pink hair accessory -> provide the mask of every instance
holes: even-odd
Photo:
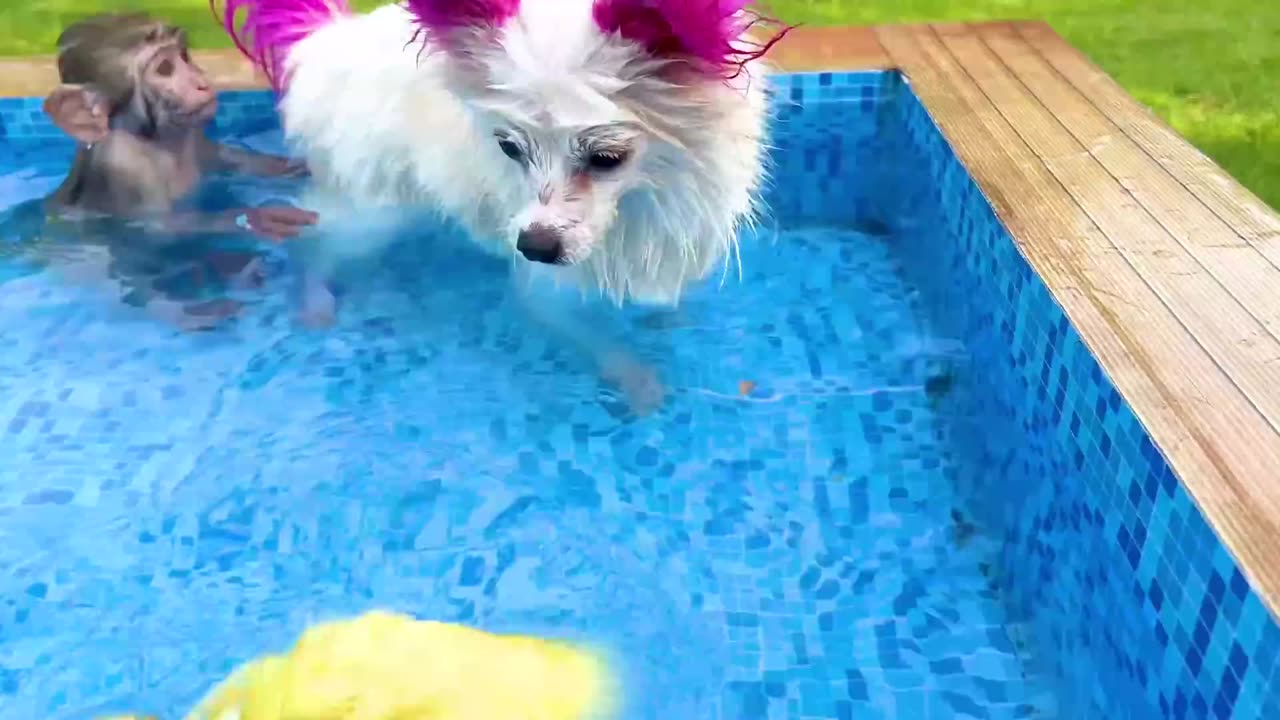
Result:
[[[284,62],[294,45],[337,17],[351,15],[351,10],[346,0],[226,0],[222,13],[217,12],[219,0],[210,0],[210,6],[216,17],[220,15],[224,27],[239,50],[259,67],[277,93],[282,92],[286,83],[284,75]],[[247,11],[242,23],[237,17],[243,9]]]
[[[406,5],[415,17],[420,27],[439,41],[447,40],[449,34],[459,29],[480,27],[499,28],[519,12],[520,0],[406,0]]]
[[[762,56],[790,29],[784,26],[761,44],[750,43],[742,37],[749,29],[761,24],[779,25],[758,14],[745,10],[751,0],[595,0],[592,13],[596,23],[605,34],[616,34],[642,46],[655,57],[689,59],[702,71],[712,75],[732,77],[740,73],[744,65]]]

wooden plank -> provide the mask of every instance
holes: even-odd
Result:
[[[14,58],[0,58],[0,97],[43,97],[59,83],[54,55]],[[213,51],[193,51],[193,57],[207,72],[213,85],[221,90],[266,89],[265,79],[235,50],[218,50]]]
[[[889,59],[871,27],[796,27],[769,51],[768,58],[782,72],[804,72],[848,70],[886,69],[892,67]]]
[[[985,24],[974,28],[985,44],[1020,82],[1137,202],[1258,321],[1273,337],[1280,336],[1280,303],[1276,302],[1276,289],[1280,287],[1280,268],[1271,262],[1140,147],[1063,78],[1026,43],[1015,27],[1008,24]],[[1123,243],[1127,238],[1112,238]]]
[[[1079,51],[1072,47],[1045,23],[1018,23],[1017,31],[1061,75],[1168,172],[1274,263],[1280,265],[1280,214],[1248,190],[1135,99]]]
[[[1163,303],[1209,353],[1216,363],[1272,427],[1269,437],[1280,430],[1280,343],[1187,250],[1172,237],[1152,214],[1143,208],[1069,132],[1055,115],[1033,96],[986,47],[972,26],[948,25],[935,27],[943,43],[1044,164]],[[1270,450],[1280,464],[1280,442]],[[1250,432],[1248,423],[1240,429]],[[1264,264],[1259,256],[1254,263]]]
[[[1260,484],[1280,475],[1280,462],[1264,448],[1274,448],[1280,441],[1203,348],[1126,262],[1098,227],[1074,201],[1016,129],[943,46],[940,37],[925,27],[881,27],[877,33],[891,59],[907,73],[912,85],[1017,242],[1018,246],[1060,303],[1090,349],[1158,444],[1190,493],[1274,614],[1280,610],[1280,566],[1271,561],[1271,548],[1279,535],[1280,501]]]

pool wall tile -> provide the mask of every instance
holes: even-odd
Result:
[[[209,128],[210,136],[218,138],[234,135],[249,135],[279,127],[279,121],[274,112],[274,98],[268,93],[257,91],[228,91],[219,93],[219,109]],[[0,141],[10,146],[38,145],[45,149],[52,143],[70,147],[72,143],[49,119],[42,109],[43,98],[22,98],[2,97],[0,101]]]
[[[769,181],[763,195],[771,221],[784,225],[869,225],[878,221],[871,184],[877,179],[864,170],[877,161],[876,119],[881,103],[893,98],[899,75],[877,71],[858,73],[814,73],[781,75],[774,78],[773,91],[775,128]]]
[[[1027,654],[1047,663],[1060,684],[1063,718],[1276,718],[1280,703],[1279,628],[1124,399],[1120,396],[1042,280],[1032,269],[923,106],[905,83],[879,101],[881,174],[870,186],[882,217],[888,217],[904,263],[928,297],[936,332],[964,340],[970,358],[960,365],[947,404],[962,446],[979,457],[958,467],[981,469],[958,478],[979,520],[1002,537],[1001,583],[1014,620],[1029,627]]]

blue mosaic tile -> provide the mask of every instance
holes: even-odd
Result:
[[[1001,583],[1015,617],[1025,618],[1040,657],[1052,665],[1065,717],[1270,718],[1280,693],[1275,652],[1280,630],[1136,418],[1008,235],[918,99],[905,91],[898,102],[885,103],[880,118],[885,164],[878,204],[897,220],[894,237],[906,254],[930,257],[930,263],[911,266],[939,325],[965,340],[977,372],[964,378],[949,399],[954,415],[973,421],[954,425],[978,460],[962,465],[971,471],[960,479],[984,524],[1002,534]]]
[[[219,109],[210,127],[210,134],[216,137],[242,136],[270,130],[279,126],[279,121],[274,112],[274,98],[268,93],[257,91],[227,91],[219,93]],[[0,140],[9,143],[38,142],[65,142],[66,138],[51,122],[42,110],[43,98],[22,98],[0,97]]]
[[[879,162],[876,117],[881,105],[894,99],[900,80],[897,74],[879,72],[790,74],[777,76],[773,85],[775,134],[771,171],[772,180],[763,196],[774,221],[785,225],[820,224],[851,226],[877,231],[884,225],[873,202],[875,173],[869,171]]]
[[[743,280],[701,287],[676,314],[635,310],[615,319],[673,389],[671,403],[655,416],[638,420],[568,352],[526,325],[501,294],[502,266],[460,250],[443,266],[435,249],[400,247],[346,290],[342,324],[324,337],[293,332],[286,284],[274,281],[232,330],[191,337],[139,321],[50,271],[5,272],[19,257],[0,254],[0,431],[9,450],[0,466],[0,522],[13,542],[0,545],[0,701],[14,715],[58,720],[132,709],[176,717],[241,660],[283,646],[311,621],[377,605],[485,627],[588,638],[611,649],[635,698],[626,718],[754,718],[1280,718],[1280,631],[1043,284],[1024,260],[901,76],[879,73],[783,75],[774,79],[776,119],[768,222],[743,240]],[[60,153],[35,101],[0,100],[1,198],[13,202],[18,184],[55,182]],[[229,141],[279,142],[270,95],[226,93],[213,132]]]

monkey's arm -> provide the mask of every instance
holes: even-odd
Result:
[[[174,212],[169,177],[161,166],[149,161],[146,153],[131,145],[134,139],[114,136],[100,147],[105,175],[106,211],[141,225],[152,231],[150,236],[177,243],[193,235],[249,233],[277,241],[295,237],[302,228],[317,221],[313,213],[288,206],[231,209],[221,212]]]
[[[232,213],[213,214],[209,213],[186,212],[184,213],[154,213],[136,214],[131,219],[144,225],[154,231],[180,239],[182,235],[205,234],[222,234],[240,232],[241,228],[236,224],[236,215]]]
[[[179,240],[183,235],[211,233],[249,233],[261,238],[279,242],[295,238],[306,228],[315,224],[318,219],[317,213],[286,205],[234,209],[221,213],[171,213],[156,215],[149,220],[153,229]]]
[[[153,162],[149,162],[147,152],[132,147],[132,138],[114,135],[97,148],[101,170],[98,174],[101,180],[97,188],[99,196],[94,203],[114,216],[145,227],[153,233],[153,237],[180,241],[184,235],[199,233],[219,233],[238,231],[234,214],[215,214],[173,211],[173,201],[166,174]]]
[[[258,176],[275,177],[283,176],[300,177],[307,174],[306,167],[301,161],[279,156],[260,153],[210,141],[206,152],[214,168],[223,171],[234,171]]]
[[[126,222],[141,225],[167,234],[172,222],[180,229],[184,220],[172,213],[172,198],[167,176],[151,158],[145,147],[139,147],[139,141],[124,133],[112,133],[85,154],[71,171],[79,176],[75,179],[76,194],[65,199],[65,210],[73,215],[79,210],[99,212]]]

